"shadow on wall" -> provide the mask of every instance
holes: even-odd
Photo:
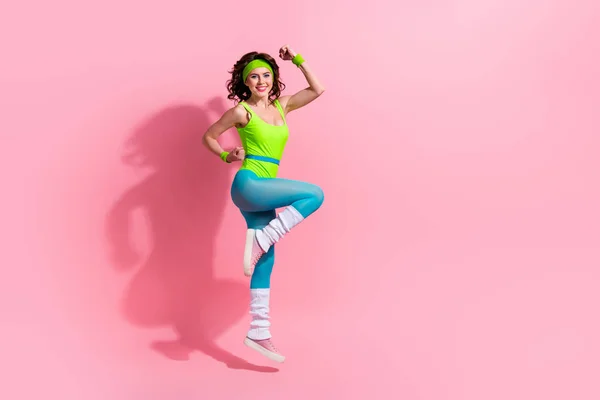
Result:
[[[232,368],[271,372],[278,369],[256,366],[232,354],[215,343],[228,328],[247,316],[248,288],[244,283],[214,278],[215,234],[220,224],[225,206],[229,200],[229,176],[221,161],[203,148],[202,135],[210,124],[210,111],[218,118],[225,110],[224,102],[215,99],[204,109],[190,105],[175,106],[164,109],[143,122],[130,136],[123,160],[128,166],[151,169],[151,173],[140,182],[123,193],[108,213],[106,226],[112,261],[119,271],[137,269],[128,286],[123,299],[123,312],[128,322],[143,328],[172,327],[178,336],[176,341],[156,341],[151,344],[152,349],[172,359],[187,360],[191,352],[197,350]],[[145,255],[137,254],[133,246],[131,220],[133,211],[143,212],[149,229],[150,251]]]

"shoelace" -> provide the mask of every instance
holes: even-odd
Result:
[[[276,346],[275,346],[271,340],[272,339],[267,339],[267,342],[271,348],[274,352],[278,353],[279,351]]]
[[[264,252],[262,251],[260,251],[256,253],[252,259],[252,266],[255,266],[259,260],[264,254]]]

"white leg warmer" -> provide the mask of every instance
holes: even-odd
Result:
[[[250,339],[259,340],[267,339],[271,338],[270,328],[269,311],[270,289],[250,289],[250,311],[251,319],[250,328],[247,335]]]
[[[291,229],[303,221],[304,217],[292,206],[288,206],[283,210],[264,228],[256,231],[256,238],[261,248],[266,252],[269,250],[270,246],[282,239],[285,234],[290,232]]]

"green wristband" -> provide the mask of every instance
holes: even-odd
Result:
[[[227,157],[229,153],[230,152],[224,151],[220,154],[220,158],[225,162],[229,162],[227,161]]]
[[[297,54],[293,57],[292,62],[293,64],[299,67],[301,64],[305,62],[305,61],[301,54]]]

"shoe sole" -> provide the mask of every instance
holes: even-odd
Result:
[[[244,275],[248,277],[252,276],[253,270],[251,263],[253,244],[254,239],[255,235],[255,229],[248,229],[246,235],[246,239],[244,251]]]
[[[281,355],[272,352],[257,344],[249,338],[245,338],[244,343],[246,346],[258,352],[271,360],[276,362],[283,363],[285,359],[285,357]]]

